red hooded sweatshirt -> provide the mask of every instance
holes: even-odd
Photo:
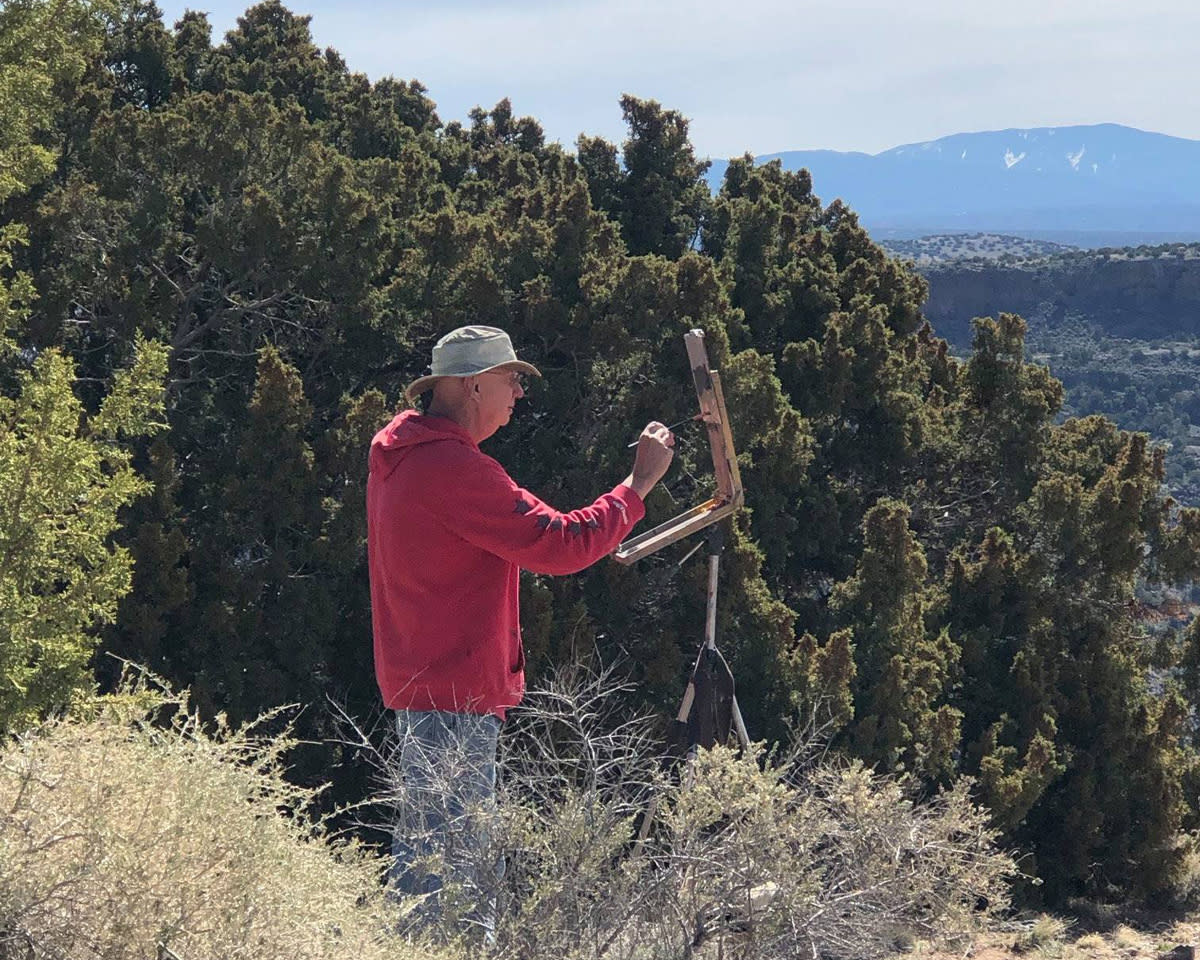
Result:
[[[524,691],[524,660],[518,616],[518,569],[547,574],[577,573],[614,550],[645,513],[638,494],[622,483],[586,507],[562,514],[516,484],[496,460],[482,453],[465,429],[451,421],[408,410],[375,435],[370,449],[367,494],[368,543],[376,677],[386,707],[394,709],[437,710],[505,715],[506,709],[519,703]]]

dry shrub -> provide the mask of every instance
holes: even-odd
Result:
[[[682,881],[681,914],[712,918],[740,918],[753,934],[753,953],[763,957],[794,956],[867,958],[887,955],[916,938],[944,942],[969,936],[988,914],[1007,907],[1006,881],[1013,873],[1012,860],[998,850],[985,813],[971,803],[966,782],[923,802],[914,802],[910,785],[896,778],[877,776],[859,765],[828,761],[802,765],[798,773],[785,778],[761,756],[741,757],[720,748],[697,757],[694,786],[679,791],[672,805],[668,843]],[[711,927],[720,933],[730,930],[727,924]]]
[[[1064,938],[1073,924],[1072,920],[1048,914],[1041,914],[1023,926],[1013,944],[1013,949],[1019,953],[1037,952],[1044,955],[1052,953],[1057,954],[1062,952]]]
[[[284,781],[279,756],[290,745],[285,736],[257,736],[254,730],[204,732],[181,698],[151,694],[143,684],[101,704],[89,719],[52,721],[4,745],[0,758],[0,957],[87,960],[143,960],[156,956],[195,960],[344,958],[400,958],[424,955],[391,937],[386,927],[394,908],[383,901],[378,862],[350,844],[334,843],[308,812],[312,795]]]
[[[535,958],[679,956],[680,928],[661,912],[674,898],[675,873],[632,847],[638,824],[656,796],[668,801],[673,786],[660,738],[649,717],[623,715],[620,704],[626,692],[609,672],[598,676],[565,673],[530,693],[514,713],[502,744],[501,834],[506,838],[507,870],[501,893],[496,946],[501,955]]]
[[[285,782],[279,759],[290,743],[285,736],[201,729],[181,699],[149,695],[144,687],[105,702],[90,719],[52,722],[6,745],[0,756],[0,959],[131,960],[156,956],[189,960],[413,957],[451,944],[523,960],[680,958],[710,951],[742,957],[878,957],[915,937],[936,941],[968,933],[988,912],[1005,906],[1004,883],[1013,870],[962,786],[919,804],[901,782],[833,761],[741,757],[722,749],[700,753],[681,780],[663,761],[650,719],[620,715],[611,676],[534,691],[503,737],[504,786],[498,807],[466,812],[474,831],[485,816],[489,843],[457,845],[480,856],[480,877],[504,855],[504,879],[482,895],[498,900],[494,934],[485,944],[464,917],[478,904],[478,891],[459,887],[434,850],[426,866],[451,878],[439,921],[396,936],[414,904],[388,902],[380,879],[386,861],[350,844],[334,842],[309,812],[312,795]],[[645,846],[634,843],[638,822],[655,797],[660,809]],[[404,785],[396,782],[388,802],[404,802]]]
[[[512,712],[501,741],[499,804],[477,803],[463,799],[462,783],[478,781],[471,745],[448,736],[434,763],[422,764],[416,782],[405,782],[397,759],[405,747],[393,738],[378,752],[371,737],[343,718],[353,730],[353,747],[363,755],[373,755],[380,782],[378,801],[364,806],[367,827],[381,828],[379,807],[389,821],[405,823],[407,844],[414,851],[412,887],[441,886],[435,893],[404,897],[397,909],[402,934],[435,946],[477,947],[484,938],[491,953],[529,959],[611,955],[615,940],[659,907],[666,875],[630,858],[632,835],[651,798],[670,789],[659,738],[645,716],[624,720],[616,715],[619,690],[607,675],[580,683],[562,681],[528,693],[521,708]],[[494,931],[483,935],[481,915],[490,918]],[[435,825],[422,832],[422,821]]]
[[[508,865],[500,887],[486,893],[499,899],[492,954],[529,960],[572,958],[647,960],[730,950],[740,957],[882,957],[917,938],[944,942],[970,935],[990,914],[1007,907],[1007,880],[1016,872],[1011,859],[997,849],[985,812],[971,804],[966,783],[917,803],[908,784],[832,758],[741,756],[727,749],[704,750],[680,776],[666,767],[648,718],[621,716],[611,675],[582,682],[562,680],[532,693],[512,717],[503,739],[503,789],[489,832],[497,846],[481,851],[476,877],[502,854]],[[433,942],[453,941],[465,927],[457,911],[473,902],[450,891],[439,926],[423,932]],[[656,797],[659,812],[648,841],[640,848],[635,839],[640,819]],[[393,799],[403,803],[403,783],[391,783]]]
[[[1128,949],[1136,949],[1141,943],[1141,937],[1138,931],[1127,925],[1121,924],[1117,928],[1112,935],[1112,939],[1115,945],[1121,948]]]

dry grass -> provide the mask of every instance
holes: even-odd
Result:
[[[923,943],[916,952],[927,960],[959,960],[966,955],[978,960],[1027,960],[1031,958],[1056,957],[1062,960],[1160,960],[1178,946],[1191,944],[1200,953],[1200,917],[1195,915],[1171,920],[1143,916],[1137,924],[1118,924],[1106,932],[1090,931],[1073,935],[1066,921],[1061,921],[1065,933],[1058,939],[1052,939],[1031,948],[1028,939],[999,931],[983,932],[976,936],[967,951],[942,952]],[[1027,921],[1021,926],[1030,927],[1043,919],[1031,922]]]
[[[279,758],[289,743],[282,737],[257,738],[254,731],[205,733],[180,699],[153,694],[143,686],[100,704],[90,719],[53,721],[5,745],[0,756],[0,956],[74,960],[138,960],[158,956],[195,960],[349,958],[356,960],[413,958],[424,955],[387,935],[388,910],[380,891],[379,863],[351,845],[334,843],[306,812],[310,796],[282,779]],[[174,717],[163,725],[148,722],[166,712]]]
[[[1123,923],[1112,933],[1111,938],[1113,944],[1119,948],[1125,949],[1136,948],[1140,943],[1142,939],[1142,935],[1137,931]]]
[[[1032,953],[1044,957],[1054,957],[1061,956],[1066,935],[1072,924],[1066,919],[1048,914],[1040,914],[1027,927],[1023,927],[1013,944],[1014,950],[1019,953]]]

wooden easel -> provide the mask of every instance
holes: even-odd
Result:
[[[650,530],[621,544],[613,556],[619,563],[629,565],[642,558],[728,517],[744,504],[744,496],[718,372],[710,368],[705,348],[703,331],[694,329],[683,335],[700,406],[699,419],[706,423],[718,490],[709,500]]]
[[[718,667],[729,676],[729,694],[733,726],[742,747],[748,749],[750,742],[732,687],[732,677],[716,646],[716,620],[720,557],[724,542],[723,532],[718,524],[733,514],[745,501],[718,370],[710,368],[701,330],[694,329],[683,335],[700,406],[700,419],[706,423],[718,490],[709,500],[650,530],[621,544],[613,557],[626,566],[708,527],[709,569],[704,640],[677,715],[678,723],[688,725],[696,699],[698,678],[702,670]],[[639,851],[649,832],[657,807],[656,797],[644,817],[637,843]],[[689,746],[689,758],[694,758],[697,745],[694,736]]]

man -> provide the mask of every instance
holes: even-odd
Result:
[[[407,800],[393,842],[395,887],[402,893],[437,894],[443,884],[436,874],[419,877],[413,862],[439,845],[448,868],[486,904],[499,873],[479,869],[483,838],[461,828],[471,809],[494,802],[496,741],[506,710],[520,702],[524,689],[524,659],[518,615],[519,569],[546,574],[575,573],[611,553],[644,515],[643,499],[665,473],[672,459],[674,439],[667,427],[653,421],[641,432],[631,474],[589,506],[562,514],[516,484],[497,461],[481,452],[478,445],[510,421],[525,375],[541,376],[535,367],[518,359],[506,332],[489,326],[466,326],[446,334],[433,348],[431,372],[405,389],[408,400],[432,389],[426,412],[404,410],[372,439],[367,496],[368,541],[376,675],[385,706],[395,711],[401,739],[400,774]],[[426,915],[437,915],[437,897],[431,897]],[[475,917],[490,926],[486,905]]]

